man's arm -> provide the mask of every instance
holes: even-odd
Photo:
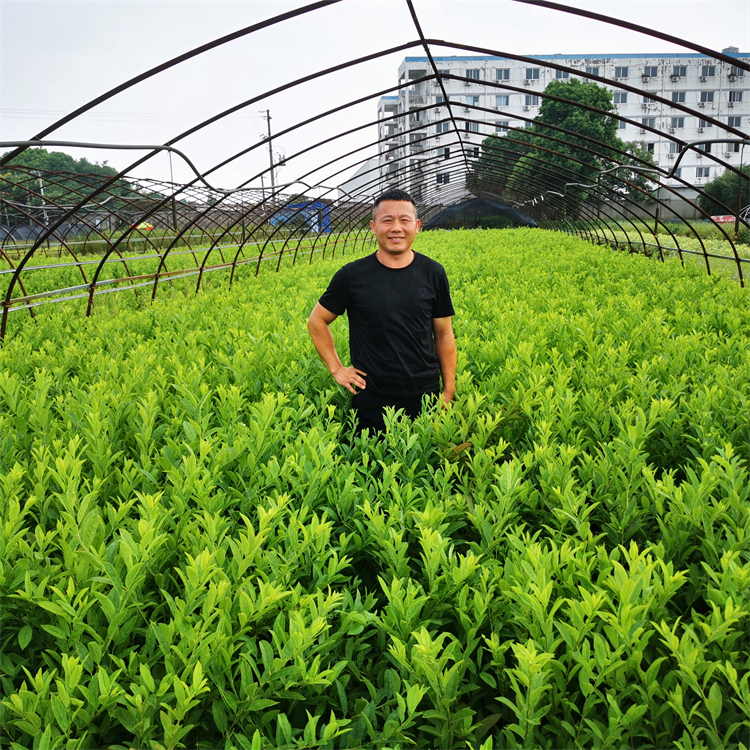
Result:
[[[452,328],[452,317],[432,318],[436,352],[439,358],[443,390],[442,396],[443,402],[447,404],[453,401],[456,389],[455,382],[456,364],[457,358],[454,334]]]
[[[334,340],[329,326],[338,316],[317,303],[308,320],[307,326],[317,352],[325,365],[338,384],[346,388],[352,393],[356,393],[354,386],[360,389],[366,389],[365,373],[353,367],[344,367],[340,360],[336,350]]]

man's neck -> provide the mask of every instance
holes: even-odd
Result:
[[[381,264],[387,267],[396,269],[400,268],[404,268],[410,265],[414,259],[414,252],[411,248],[401,253],[396,254],[387,252],[379,248],[376,252],[376,257]]]

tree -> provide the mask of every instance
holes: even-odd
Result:
[[[634,143],[626,144],[617,135],[617,120],[607,115],[613,109],[611,92],[595,83],[574,79],[567,81],[552,81],[544,92],[558,99],[544,98],[532,127],[517,131],[511,131],[504,137],[491,136],[483,142],[481,155],[471,168],[466,184],[474,192],[485,190],[524,200],[552,191],[565,195],[567,214],[577,215],[582,203],[597,191],[565,184],[570,183],[595,184],[599,172],[618,165],[656,167],[653,158]],[[649,180],[638,172],[623,170],[600,177],[600,191],[621,198],[648,200],[638,189],[623,184],[618,178],[625,178],[645,190]]]
[[[739,195],[739,204],[742,209],[750,204],[750,165],[742,167],[739,174],[727,170],[722,174],[707,184],[703,189],[706,195],[700,195],[698,201],[701,209],[710,215],[724,215],[728,213],[735,214],[737,209]]]
[[[47,211],[54,204],[62,205],[76,203],[104,178],[118,175],[117,170],[105,164],[91,163],[85,157],[78,160],[63,152],[48,152],[44,149],[27,149],[12,160],[0,170],[0,201],[4,204],[3,221],[11,226],[28,222],[26,214],[39,215],[42,210]],[[137,195],[125,181],[120,181],[107,190],[108,195]],[[63,173],[51,179],[45,177],[44,172]]]

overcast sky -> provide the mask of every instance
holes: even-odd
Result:
[[[29,139],[70,111],[123,82],[198,45],[305,4],[300,2],[183,2],[95,1],[87,2],[0,1],[0,141]],[[140,144],[163,144],[209,116],[314,72],[418,38],[404,0],[346,0],[340,3],[237,40],[183,64],[101,104],[97,108],[46,137],[74,141]],[[387,56],[274,95],[175,144],[204,172],[246,147],[257,146],[254,151],[211,175],[209,181],[226,189],[247,181],[268,164],[268,153],[260,140],[267,127],[260,110],[270,109],[274,133],[361,96],[372,99],[277,140],[277,151],[290,159],[279,175],[281,183],[296,179],[345,152],[366,145],[377,138],[374,126],[298,157],[289,157],[342,131],[376,119],[375,93],[397,83],[397,67],[405,55],[422,55],[419,49]],[[680,52],[680,48],[651,38],[566,14],[502,0],[415,0],[415,5],[426,36],[520,54],[587,54]],[[744,0],[572,2],[565,3],[640,24],[720,50],[731,45],[750,51],[750,2]],[[55,148],[123,169],[136,160],[140,152],[90,151]],[[309,179],[338,184],[358,160],[376,152],[372,147],[342,162],[348,169],[336,176],[341,166],[318,170]],[[134,175],[169,179],[169,160],[162,153],[135,170]],[[193,175],[179,159],[173,158],[175,180],[188,181]]]

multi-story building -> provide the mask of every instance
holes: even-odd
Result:
[[[433,58],[440,73],[459,77],[442,79],[451,105],[450,114],[437,79],[416,82],[432,73],[427,57],[406,57],[399,68],[400,95],[382,97],[378,103],[380,185],[405,185],[419,196],[428,182],[433,196],[457,178],[456,171],[439,171],[439,158],[450,159],[458,148],[464,156],[478,156],[482,141],[490,134],[505,135],[509,128],[530,127],[543,99],[540,95],[552,80],[575,78],[575,71],[607,79],[606,83],[596,81],[612,91],[615,113],[627,119],[618,121],[619,135],[624,142],[636,142],[652,154],[660,167],[671,170],[681,146],[676,140],[689,142],[731,137],[711,119],[750,133],[750,75],[744,76],[744,69],[697,54],[644,54],[572,55],[559,54],[531,56],[522,61],[490,56],[454,56]],[[702,186],[723,172],[725,163],[739,166],[744,153],[739,143],[706,144],[700,152],[689,151],[683,156],[675,176],[692,185]],[[674,179],[669,183],[687,197],[696,193]],[[750,55],[729,47],[723,52],[748,62]],[[547,66],[547,62],[571,69],[567,71]],[[651,95],[666,99],[668,103],[656,102]],[[750,163],[750,152],[744,161]]]

